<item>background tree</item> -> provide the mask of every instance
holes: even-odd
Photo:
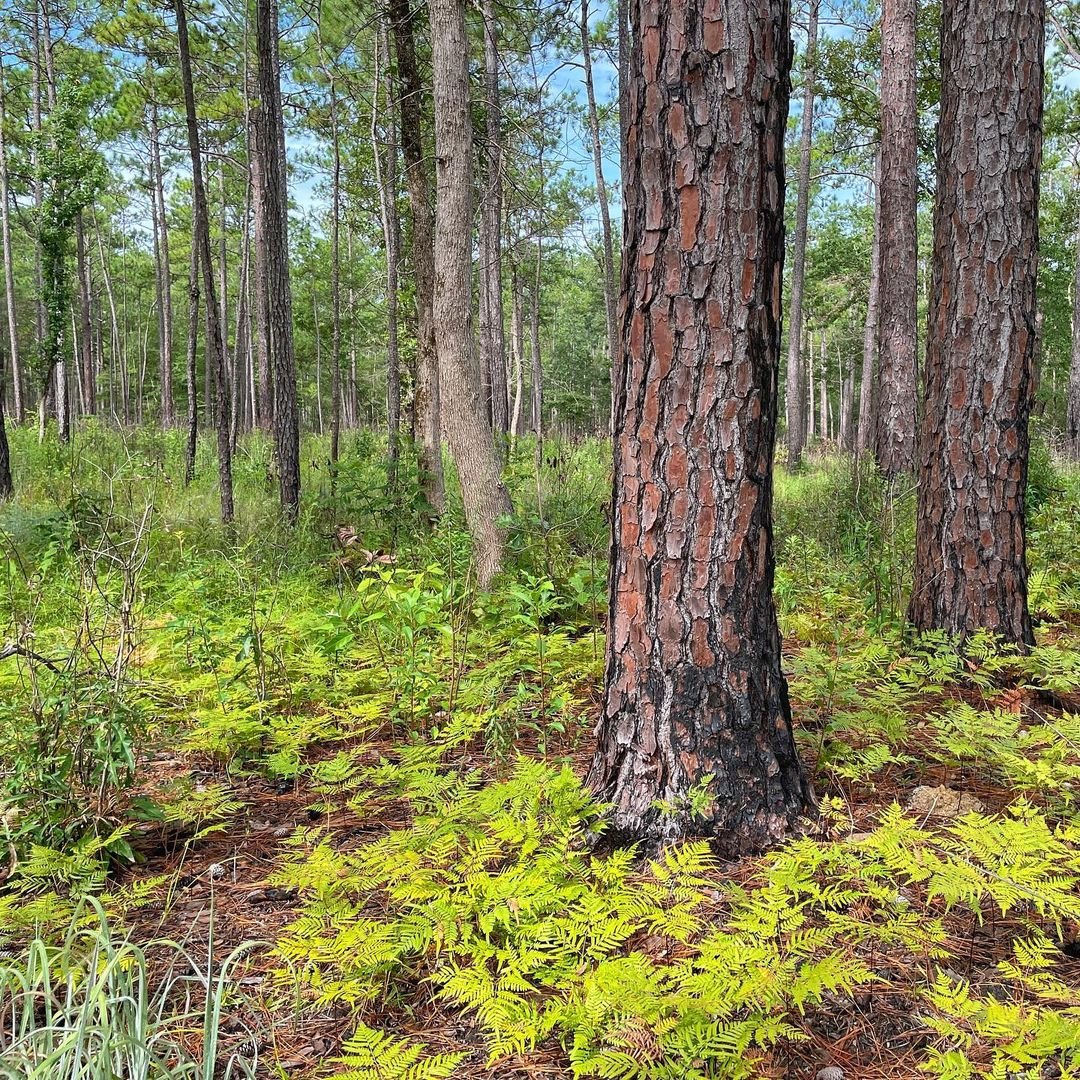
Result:
[[[942,87],[938,142],[938,184],[934,217],[933,278],[925,379],[925,414],[921,433],[915,576],[909,618],[918,629],[941,629],[964,636],[984,627],[1009,642],[1030,646],[1034,640],[1027,604],[1025,502],[1036,339],[1039,171],[1042,145],[1044,8],[1041,0],[979,7],[964,0],[946,0],[942,8]]]

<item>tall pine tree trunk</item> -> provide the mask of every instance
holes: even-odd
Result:
[[[1071,355],[1066,394],[1066,430],[1065,447],[1067,456],[1074,461],[1080,461],[1080,223],[1078,223],[1076,237],[1076,259],[1074,268],[1071,337]],[[1080,177],[1076,183],[1080,189]]]
[[[468,58],[464,0],[431,0],[429,6],[433,54],[436,154],[435,281],[434,310],[444,425],[460,480],[466,519],[472,537],[479,585],[487,588],[502,565],[505,541],[499,518],[511,508],[496,460],[491,428],[484,413],[471,310],[472,152]]]
[[[441,514],[446,504],[441,453],[441,408],[440,373],[435,341],[434,306],[435,277],[434,264],[434,224],[431,207],[431,179],[423,144],[421,112],[423,93],[415,51],[415,22],[417,15],[407,0],[389,0],[389,11],[393,26],[400,92],[400,130],[403,160],[408,190],[411,224],[410,258],[415,282],[418,333],[414,406],[415,427],[418,435],[418,466],[421,484],[428,503],[436,514]]]
[[[230,386],[227,374],[223,336],[214,277],[214,263],[210,240],[208,202],[202,170],[202,155],[193,86],[185,0],[174,0],[177,25],[178,52],[185,111],[188,143],[192,166],[193,238],[201,272],[207,328],[206,365],[215,371],[217,435],[221,520],[228,525],[234,518],[232,471],[232,451],[229,427],[231,411],[229,399]],[[189,388],[189,413],[194,397]]]
[[[170,255],[168,229],[164,195],[164,179],[161,163],[157,103],[151,101],[150,116],[151,176],[154,216],[157,222],[159,245],[159,256],[157,268],[161,324],[160,358],[159,367],[161,418],[163,427],[171,427],[175,422],[175,407],[173,391],[173,317],[171,289]]]
[[[393,81],[390,74],[388,36],[383,25],[376,39],[371,137],[385,253],[387,342],[388,476],[391,486],[395,483],[399,457],[401,416],[401,365],[398,333],[400,228],[397,209],[396,138],[393,110]],[[386,61],[386,107],[383,117],[382,145],[379,138],[379,100],[382,93],[380,59]]]
[[[501,237],[502,215],[502,125],[499,70],[498,26],[494,0],[482,0],[484,31],[484,54],[486,122],[484,156],[484,177],[481,225],[481,366],[490,396],[490,416],[500,459],[505,453],[504,437],[509,427],[502,284],[502,260]]]
[[[275,0],[256,0],[256,45],[262,125],[258,146],[262,153],[264,238],[267,279],[269,330],[273,392],[273,427],[282,513],[288,523],[297,521],[300,499],[299,420],[296,367],[293,343],[292,306],[289,267],[286,179],[284,165],[284,127],[281,102],[278,44],[278,10]]]
[[[195,473],[198,433],[198,398],[197,353],[200,306],[199,271],[199,250],[197,240],[193,233],[191,249],[188,283],[188,322],[185,371],[187,406],[187,420],[184,485],[188,487],[194,478]]]
[[[809,200],[812,139],[813,133],[819,0],[809,0],[806,56],[805,61],[797,187],[796,222],[793,246],[792,286],[785,399],[786,407],[788,466],[793,469],[800,463],[809,423],[812,435],[813,417],[812,389],[807,412],[803,379],[804,362],[801,354]]]
[[[603,250],[603,279],[609,366],[614,373],[619,347],[619,339],[612,231],[605,179],[603,173],[603,160],[600,127],[595,95],[592,67],[589,22],[589,0],[581,0],[580,34],[583,57],[583,66],[597,195],[601,219]]]
[[[17,327],[13,254],[10,225],[7,155],[3,129],[6,116],[4,90],[4,68],[0,62],[0,229],[5,287],[6,316],[8,331],[9,352],[13,389],[13,421],[20,426],[25,420],[25,407],[22,370]]]
[[[876,412],[877,425],[876,454],[881,471],[890,478],[913,468],[916,436],[917,298],[917,217],[916,0],[884,0],[882,18],[881,135],[880,162],[880,258],[883,269],[881,280],[879,396]]]
[[[855,454],[860,457],[868,451],[873,444],[876,428],[874,413],[876,398],[874,386],[878,348],[881,280],[880,237],[880,157],[875,153],[873,189],[874,194],[873,233],[866,316],[864,326],[862,367],[859,400],[859,412],[855,444]]]
[[[1034,642],[1027,602],[1025,503],[1037,320],[1038,201],[1042,138],[1044,0],[1022,0],[984,5],[967,0],[945,0],[942,10],[942,91],[938,137],[932,283],[925,378],[925,411],[921,433],[915,572],[909,617],[918,630],[941,629],[961,637],[986,628],[1004,640],[1024,646]]]
[[[632,0],[633,34],[621,308],[624,375],[617,387],[609,628],[604,703],[590,779],[601,800],[610,803],[614,838],[657,846],[690,835],[708,835],[721,852],[736,854],[758,849],[789,834],[812,801],[808,783],[796,753],[773,596],[772,467],[776,425],[784,235],[784,143],[791,57],[787,2],[771,0],[755,5],[725,0],[711,19],[706,0]],[[690,795],[705,788],[705,798],[696,806]],[[730,152],[714,153],[719,139]]]
[[[340,437],[342,416],[341,363],[342,340],[341,326],[340,264],[341,172],[340,133],[338,121],[338,103],[335,83],[331,73],[330,78],[330,115],[332,142],[331,207],[330,235],[331,259],[331,318],[332,386],[331,441],[330,460],[332,469],[336,468],[340,453]]]
[[[94,365],[91,308],[91,289],[89,260],[87,256],[84,219],[80,211],[75,220],[76,250],[76,270],[78,290],[79,323],[78,346],[78,373],[83,415],[94,415],[97,410],[96,377]]]

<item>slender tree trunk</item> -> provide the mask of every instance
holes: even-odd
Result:
[[[300,494],[299,429],[296,364],[293,344],[292,305],[288,253],[287,197],[284,164],[284,129],[281,102],[278,50],[278,10],[275,0],[256,0],[256,49],[258,60],[258,82],[263,124],[259,146],[263,153],[263,187],[266,258],[273,395],[273,428],[280,487],[281,508],[286,521],[293,525],[298,517]]]
[[[808,412],[806,408],[803,374],[804,363],[800,351],[803,333],[803,316],[812,141],[813,135],[819,0],[809,0],[807,42],[804,71],[799,160],[797,178],[796,226],[793,241],[792,285],[786,380],[786,410],[788,466],[795,469],[800,463],[808,431],[813,435],[813,399],[811,386]]]
[[[882,12],[881,142],[880,157],[880,261],[887,271],[881,274],[879,397],[877,408],[877,461],[883,473],[890,478],[913,469],[916,433],[917,269],[916,0],[884,0]]]
[[[11,240],[7,157],[3,131],[6,114],[4,91],[4,68],[0,61],[0,233],[4,268],[6,311],[8,329],[9,351],[13,388],[13,418],[16,425],[21,425],[25,419],[24,385],[17,329],[17,314],[16,307],[12,240]]]
[[[820,386],[819,401],[819,423],[820,437],[827,441],[829,437],[829,411],[827,361],[827,332],[823,328],[821,336],[820,357],[821,363],[819,381]]]
[[[127,364],[122,351],[122,341],[111,275],[106,257],[100,228],[95,218],[95,231],[103,282],[109,307],[111,335],[110,340],[110,367],[109,396],[110,412],[114,412],[113,393],[113,370]]]
[[[223,159],[219,164],[218,176],[219,198],[219,217],[218,262],[220,318],[222,330],[222,341],[225,357],[225,368],[230,378],[230,388],[234,385],[228,338],[228,270],[227,261],[227,197]],[[230,406],[230,433],[232,433],[233,418]]]
[[[928,327],[924,414],[919,449],[920,464],[915,571],[909,618],[919,630],[940,629],[964,637],[984,627],[1003,639],[1024,646],[1035,642],[1026,600],[1025,503],[1037,323],[1038,199],[1041,156],[1045,8],[1042,0],[983,6],[967,0],[945,0],[942,10],[942,93],[937,148],[938,182],[934,216],[933,279]]]
[[[1074,269],[1071,335],[1071,358],[1067,386],[1065,447],[1067,456],[1074,461],[1080,461],[1080,223],[1078,223],[1076,237],[1076,260]],[[1080,177],[1076,183],[1080,189]]]
[[[511,281],[512,306],[511,327],[511,346],[514,374],[514,393],[511,432],[515,438],[520,436],[524,429],[523,407],[524,387],[524,331],[523,286],[519,268],[515,265],[513,269]]]
[[[156,102],[151,102],[150,115],[151,180],[153,201],[158,231],[159,244],[158,283],[162,334],[159,363],[161,418],[163,427],[172,427],[175,422],[175,405],[173,391],[173,315],[171,289],[170,253],[167,218],[164,195],[164,177],[161,164],[158,111]]]
[[[198,399],[197,354],[200,306],[199,273],[199,255],[197,239],[193,234],[188,283],[188,328],[186,348],[187,437],[186,444],[184,482],[185,487],[191,484],[195,474],[198,432]]]
[[[612,232],[605,179],[603,172],[603,159],[600,126],[596,102],[592,68],[589,23],[589,0],[581,0],[581,13],[580,32],[587,103],[597,195],[601,220],[603,248],[603,279],[609,365],[613,373],[619,350],[619,336]]]
[[[14,494],[14,487],[10,463],[10,453],[5,420],[5,395],[3,361],[2,351],[0,354],[0,502],[7,500]],[[2,118],[2,110],[0,110],[0,118]]]
[[[35,222],[40,222],[44,198],[44,182],[40,161],[42,137],[42,69],[39,12],[35,3],[31,24],[31,51],[33,58],[31,66],[32,92],[32,126],[35,138],[31,142],[31,166],[34,178],[33,191]],[[35,349],[39,358],[46,353],[46,318],[44,298],[44,274],[42,246],[40,236],[36,234],[34,248],[35,289],[37,300],[35,307]],[[52,370],[40,373],[40,395],[38,403],[39,421],[39,442],[44,440],[47,416],[49,390],[52,380]]]
[[[880,155],[876,153],[874,165],[874,199],[873,234],[867,308],[864,326],[862,364],[859,403],[859,413],[855,446],[855,454],[861,458],[871,446],[876,428],[874,413],[876,398],[874,389],[879,330],[879,308],[881,289],[880,228]]]
[[[249,176],[246,184],[240,241],[241,249],[236,311],[235,333],[232,368],[232,414],[230,431],[233,448],[237,446],[240,433],[246,429],[247,377],[249,366],[247,351],[250,339],[248,332],[248,303],[250,268],[250,241],[251,185]]]
[[[78,373],[82,407],[84,415],[94,415],[97,410],[96,380],[94,366],[92,332],[90,267],[86,251],[85,226],[81,211],[75,220],[76,250],[76,271],[78,282],[79,328]]]
[[[254,214],[255,287],[254,291],[255,331],[256,335],[258,396],[257,420],[260,426],[267,431],[271,430],[273,421],[273,390],[270,351],[270,323],[266,239],[268,227],[265,210],[265,150],[262,144],[265,134],[260,105],[249,111],[249,156]]]
[[[505,436],[509,427],[502,289],[501,227],[502,223],[502,126],[499,67],[498,25],[494,0],[483,0],[486,125],[481,240],[481,355],[482,375],[489,392],[491,424],[497,441],[498,458],[503,459],[505,452]]]
[[[192,164],[193,216],[193,232],[205,295],[207,335],[206,365],[215,369],[216,408],[221,520],[227,524],[233,521],[234,512],[229,421],[231,415],[229,382],[227,373],[223,337],[215,286],[213,258],[210,240],[208,203],[202,171],[202,158],[190,60],[185,0],[174,0],[177,25],[178,51],[186,118],[188,143]]]
[[[480,588],[487,588],[502,565],[505,539],[498,519],[510,509],[509,497],[503,485],[495,455],[491,428],[486,420],[480,395],[481,385],[472,324],[471,297],[472,147],[468,60],[464,0],[431,0],[429,7],[433,48],[436,158],[435,284],[434,311],[445,429],[459,475],[466,519],[472,538]]]
[[[632,0],[633,34],[621,308],[624,377],[617,387],[609,626],[604,704],[589,783],[610,805],[613,838],[656,846],[690,835],[706,835],[727,855],[757,850],[792,831],[813,800],[795,749],[772,587],[774,568],[771,507],[784,248],[784,142],[791,57],[786,2],[729,3],[711,20],[704,0]],[[715,153],[717,129],[731,152]],[[672,79],[692,61],[693,79]],[[707,798],[695,805],[690,795],[705,788]]]
[[[332,142],[331,207],[330,236],[331,256],[331,299],[332,405],[330,462],[332,470],[336,469],[340,453],[340,439],[342,412],[341,375],[341,353],[342,345],[341,322],[340,272],[341,165],[340,136],[338,121],[337,96],[333,75],[329,73],[330,93],[330,114]]]
[[[537,467],[539,471],[542,457],[543,420],[543,375],[540,333],[540,304],[543,260],[542,253],[542,237],[538,236],[536,243],[536,252],[531,293],[530,324],[531,396],[530,409],[532,430],[537,442]]]
[[[400,134],[411,216],[411,241],[410,258],[414,277],[418,332],[414,409],[415,425],[418,435],[418,466],[421,484],[428,503],[436,514],[441,514],[446,504],[441,453],[441,401],[439,364],[436,350],[433,306],[435,285],[434,256],[434,226],[430,203],[431,179],[423,144],[421,115],[422,87],[415,52],[415,14],[407,0],[388,0],[393,27],[400,93]]]
[[[385,252],[387,343],[388,478],[392,487],[395,483],[400,450],[401,402],[401,373],[398,326],[400,229],[397,210],[396,151],[393,109],[393,85],[389,69],[389,45],[384,25],[380,30],[376,43],[371,138]],[[387,105],[383,120],[383,145],[379,141],[379,99],[382,85],[380,63],[384,57],[387,63],[386,92]]]

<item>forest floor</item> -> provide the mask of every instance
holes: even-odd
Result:
[[[317,509],[291,538],[274,531],[262,447],[237,459],[243,531],[226,539],[211,521],[212,488],[181,492],[167,481],[175,446],[77,462],[53,485],[31,485],[2,519],[12,620],[3,632],[62,664],[0,664],[0,724],[7,803],[54,780],[53,796],[3,819],[18,859],[0,888],[0,943],[17,955],[27,935],[60,932],[88,891],[101,897],[118,933],[144,945],[164,976],[170,939],[223,978],[218,1073],[381,1080],[564,1076],[702,1080],[745,1076],[879,1078],[1080,1075],[1080,816],[1073,795],[1080,768],[1080,475],[1046,463],[1033,476],[1032,591],[1039,647],[1022,657],[977,640],[961,652],[943,638],[910,639],[900,617],[911,543],[910,501],[898,505],[848,463],[824,460],[798,476],[778,478],[778,599],[797,738],[821,806],[802,836],[767,856],[723,863],[695,844],[650,859],[593,848],[600,812],[583,788],[602,687],[606,487],[603,443],[559,449],[546,464],[544,515],[529,516],[530,454],[511,466],[521,518],[511,529],[512,566],[494,594],[475,592],[455,511],[434,535],[369,496],[382,488],[380,447],[355,446],[333,501],[309,474]],[[179,1023],[171,1034],[197,1060],[206,1034]]]

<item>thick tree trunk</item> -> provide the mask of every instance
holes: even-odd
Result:
[[[393,105],[393,84],[389,69],[389,52],[388,37],[383,26],[376,40],[371,139],[385,252],[387,343],[388,478],[392,487],[395,483],[400,450],[401,402],[401,368],[398,326],[400,229],[397,207],[397,162]],[[386,109],[383,118],[382,145],[379,138],[379,99],[382,92],[380,58],[386,59]]]
[[[21,425],[25,418],[24,387],[18,336],[13,257],[10,223],[7,156],[3,130],[6,113],[4,91],[4,69],[0,62],[0,234],[3,260],[10,363],[13,387],[13,418],[16,425]]]
[[[167,219],[164,196],[164,178],[161,165],[157,102],[151,102],[150,117],[150,132],[152,196],[159,241],[158,281],[161,325],[160,359],[159,366],[161,417],[163,427],[171,427],[175,422],[175,406],[173,392],[173,314],[171,292],[170,254]]]
[[[435,278],[434,311],[444,426],[459,476],[466,519],[473,541],[479,586],[486,589],[502,566],[505,538],[498,519],[511,508],[496,461],[491,428],[483,410],[479,365],[476,354],[471,307],[472,139],[470,114],[468,56],[464,0],[431,0],[429,7],[433,47],[436,159]]]
[[[793,242],[792,287],[785,395],[786,409],[788,468],[799,466],[805,444],[808,421],[812,432],[813,420],[812,387],[808,412],[806,408],[801,349],[803,330],[803,316],[812,141],[813,133],[819,0],[809,0],[808,15],[807,48],[805,61],[797,187],[796,221]]]
[[[502,127],[499,70],[498,27],[494,0],[483,0],[486,127],[481,239],[481,357],[482,373],[490,395],[490,417],[500,460],[505,452],[504,438],[509,428],[502,283],[501,227],[502,223]]]
[[[1078,224],[1076,238],[1076,260],[1074,269],[1071,335],[1071,358],[1067,386],[1065,447],[1067,456],[1074,461],[1080,461],[1080,224]]]
[[[964,637],[984,627],[1009,642],[1030,646],[1034,639],[1027,604],[1025,503],[1037,320],[1038,199],[1042,138],[1044,0],[1025,0],[985,6],[966,0],[945,0],[942,11],[942,93],[937,149],[938,182],[934,218],[933,275],[926,364],[925,411],[921,433],[915,576],[909,616],[918,630],[941,629]]]
[[[878,350],[881,270],[880,249],[880,156],[875,153],[873,189],[874,193],[873,235],[866,316],[864,326],[862,367],[859,400],[859,411],[854,453],[860,457],[870,449],[876,428],[874,413],[876,398],[874,383]]]
[[[400,93],[400,134],[411,216],[411,244],[410,255],[415,284],[418,333],[414,403],[414,422],[418,437],[418,468],[425,497],[435,513],[441,514],[445,504],[444,478],[442,470],[439,366],[436,352],[433,307],[434,297],[434,226],[430,203],[431,179],[423,144],[421,119],[422,87],[416,60],[414,22],[417,17],[407,0],[388,0],[393,27]]]
[[[619,349],[619,336],[612,233],[605,178],[603,174],[603,160],[600,128],[592,70],[589,23],[589,0],[582,0],[580,30],[587,103],[597,195],[601,218],[603,249],[603,279],[609,362],[610,370],[614,372]]]
[[[281,508],[286,521],[292,524],[297,520],[300,499],[299,420],[296,367],[293,343],[292,308],[289,266],[286,180],[284,168],[284,126],[282,113],[278,53],[278,9],[275,0],[256,0],[256,49],[258,60],[258,83],[263,125],[259,145],[264,154],[262,163],[266,261],[268,288],[269,330],[273,392],[273,429],[279,481]]]
[[[881,277],[879,396],[877,411],[876,457],[882,472],[890,478],[913,469],[916,435],[917,301],[917,209],[916,0],[884,0],[882,18],[881,137],[880,162],[880,228],[879,255],[883,270]]]
[[[206,364],[215,370],[217,433],[221,520],[228,525],[234,518],[230,430],[230,387],[226,369],[224,345],[214,275],[214,263],[210,240],[208,203],[202,169],[200,138],[194,96],[185,4],[184,0],[174,0],[177,25],[178,51],[185,110],[188,142],[192,166],[193,239],[199,262],[204,293],[207,333]],[[192,397],[189,386],[189,410]]]
[[[784,143],[791,50],[784,0],[748,5],[730,0],[707,20],[705,0],[680,5],[632,0],[634,34],[621,310],[625,375],[617,391],[610,605],[605,701],[590,780],[602,800],[611,803],[614,838],[658,845],[690,835],[707,835],[724,854],[754,851],[789,834],[813,799],[796,753],[773,599],[772,489],[784,247]],[[695,809],[690,796],[705,787],[708,795]],[[732,152],[715,154],[719,142]]]

